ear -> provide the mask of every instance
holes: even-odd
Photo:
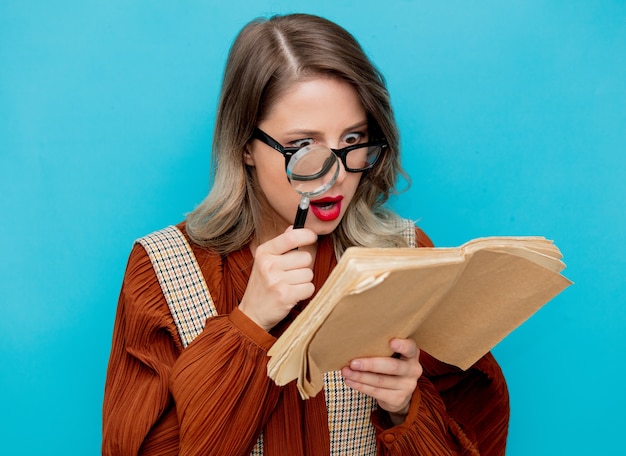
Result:
[[[252,150],[251,152],[251,146],[249,143],[245,146],[243,155],[245,164],[251,166],[255,166]]]

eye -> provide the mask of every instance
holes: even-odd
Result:
[[[292,141],[288,144],[293,147],[301,148],[305,147],[314,143],[314,140],[311,138],[302,138],[304,139],[300,139],[293,141]]]
[[[354,145],[363,142],[364,138],[366,138],[366,134],[363,132],[353,132],[346,134],[343,138],[343,143],[347,144],[348,145]]]

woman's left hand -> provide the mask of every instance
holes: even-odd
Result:
[[[393,357],[360,358],[351,361],[350,365],[343,368],[342,373],[346,385],[376,399],[380,407],[389,413],[394,425],[402,424],[408,412],[411,398],[417,385],[417,381],[422,374],[423,370],[419,360],[419,350],[412,339],[392,339],[389,346],[397,355]]]

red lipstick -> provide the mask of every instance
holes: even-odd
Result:
[[[338,195],[339,196],[321,198],[310,202],[310,210],[316,218],[322,221],[332,221],[337,219],[341,213],[341,202],[344,196]]]

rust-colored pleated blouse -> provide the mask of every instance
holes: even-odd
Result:
[[[106,381],[103,411],[103,456],[134,455],[248,455],[262,430],[264,437],[264,456],[329,455],[329,436],[325,401],[322,393],[307,401],[300,400],[294,381],[284,387],[277,387],[266,374],[267,351],[306,303],[302,303],[280,324],[268,334],[237,309],[251,270],[253,258],[248,248],[224,257],[190,242],[220,316],[208,319],[202,333],[184,350],[166,302],[147,254],[139,244],[135,245],[130,256],[120,296]],[[376,430],[378,455],[504,455],[509,419],[508,393],[502,372],[490,353],[466,371],[441,363],[422,351],[420,358],[424,371],[412,399],[409,412],[403,424],[394,427],[385,411],[375,409],[371,418]],[[314,268],[316,290],[321,286],[336,263],[330,241],[321,237]],[[417,229],[418,246],[433,246],[427,236]]]

